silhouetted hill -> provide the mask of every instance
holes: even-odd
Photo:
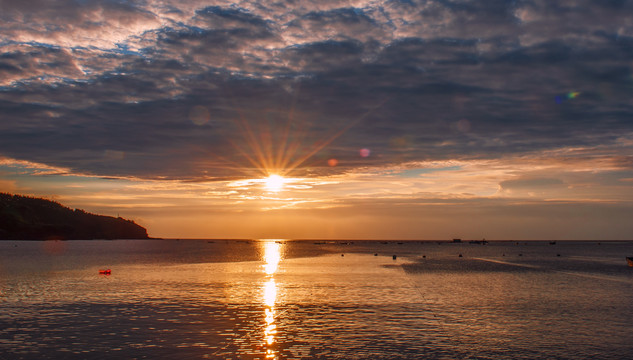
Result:
[[[77,209],[73,210],[53,201],[37,198],[0,193],[0,239],[25,240],[70,239],[144,239],[148,238],[146,229],[129,220],[93,214]]]

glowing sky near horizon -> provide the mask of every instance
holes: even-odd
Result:
[[[633,3],[619,0],[589,1],[318,1],[270,2],[248,1],[35,1],[28,4],[0,0],[0,191],[51,198],[73,208],[134,219],[156,237],[448,239],[452,238],[573,239],[629,239],[633,233],[633,204]]]

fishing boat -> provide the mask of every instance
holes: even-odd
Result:
[[[627,262],[629,267],[633,267],[633,257],[626,257]]]

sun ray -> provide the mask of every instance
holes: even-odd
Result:
[[[361,115],[341,124],[338,128],[313,141],[308,142],[310,132],[308,130],[310,122],[305,116],[310,114],[298,114],[296,107],[296,95],[284,117],[282,110],[273,108],[268,109],[254,116],[249,116],[244,109],[236,105],[233,110],[237,112],[235,123],[243,136],[242,141],[229,139],[230,144],[235,148],[236,153],[252,166],[252,170],[259,173],[264,184],[264,188],[271,192],[277,192],[282,189],[285,177],[295,175],[297,170],[306,165],[308,161],[342,135],[358,124],[387,102],[389,98],[384,99]],[[316,161],[314,166],[320,166]]]

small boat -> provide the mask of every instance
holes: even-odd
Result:
[[[633,257],[626,257],[627,262],[629,267],[633,267]]]
[[[106,270],[100,269],[99,272],[99,274],[104,275],[111,275],[111,269],[104,269]]]

